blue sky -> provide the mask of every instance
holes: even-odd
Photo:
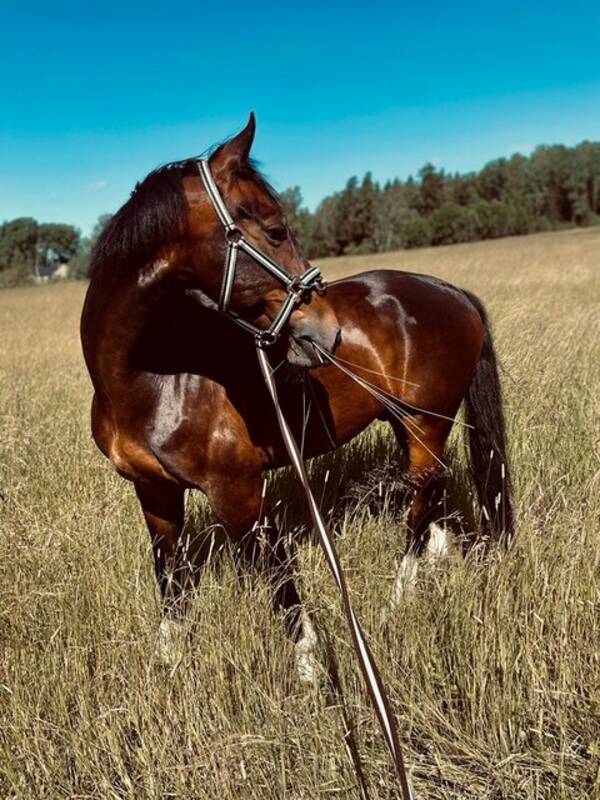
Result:
[[[429,160],[453,172],[478,168],[492,158],[545,143],[574,144],[586,138],[600,140],[600,2],[437,2],[347,2],[227,3],[134,1],[90,3],[55,0],[51,2],[3,0],[0,40],[0,220],[28,214],[42,220],[74,223],[87,233],[100,213],[117,210],[137,181],[158,164],[194,155],[242,127],[251,108],[257,113],[258,127],[254,153],[277,188],[298,184],[311,207],[353,175],[371,170],[376,178],[405,177]]]

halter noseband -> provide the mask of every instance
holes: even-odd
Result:
[[[311,267],[300,275],[293,275],[248,241],[241,230],[234,222],[222,198],[212,175],[208,161],[204,159],[198,159],[199,172],[208,196],[219,219],[225,229],[226,251],[224,270],[218,305],[219,311],[227,315],[237,324],[254,335],[259,346],[265,346],[275,343],[297,303],[305,302],[313,291],[323,294],[325,285],[318,267]],[[265,270],[276,278],[286,289],[287,295],[280,309],[268,329],[262,329],[246,321],[229,308],[229,304],[235,278],[237,256],[240,249],[250,256]]]

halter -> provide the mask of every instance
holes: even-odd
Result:
[[[369,647],[354,612],[343,572],[333,543],[324,524],[319,507],[312,493],[300,452],[280,405],[272,368],[265,350],[266,346],[274,343],[288,320],[296,304],[307,301],[313,291],[322,293],[325,287],[319,270],[313,266],[299,276],[294,276],[250,243],[235,224],[216,186],[207,160],[198,160],[199,173],[217,216],[225,228],[226,256],[218,308],[240,326],[254,335],[259,363],[268,390],[274,405],[281,433],[292,464],[304,488],[311,515],[329,566],[342,597],[342,603],[350,628],[355,648],[371,700],[397,770],[404,800],[414,800],[400,747],[395,719],[383,684]],[[246,321],[228,308],[235,278],[236,260],[240,248],[285,287],[287,296],[270,327],[264,330]],[[362,770],[352,747],[348,745],[358,774],[361,796],[367,797]]]
[[[276,341],[297,304],[307,302],[313,291],[323,294],[325,285],[318,267],[311,267],[300,275],[293,275],[248,241],[231,216],[216,185],[207,160],[199,158],[198,163],[199,172],[211,203],[220,221],[225,229],[226,251],[224,269],[218,304],[219,311],[231,318],[238,325],[254,335],[257,343],[261,347],[271,345]],[[277,280],[286,288],[287,296],[269,328],[262,329],[246,321],[230,309],[229,305],[235,277],[238,252],[241,249]]]

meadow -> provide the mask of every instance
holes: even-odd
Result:
[[[78,323],[85,284],[69,283],[0,292],[0,797],[22,800],[67,798],[193,800],[359,798],[353,768],[343,744],[341,712],[321,689],[296,682],[291,645],[280,620],[271,612],[267,584],[259,576],[240,583],[229,548],[213,550],[194,604],[185,656],[172,672],[153,657],[160,612],[147,535],[131,485],[117,476],[90,441],[89,420],[91,389],[79,350]],[[324,260],[321,267],[330,279],[364,269],[396,267],[435,274],[477,293],[489,309],[500,357],[517,512],[517,537],[511,550],[424,567],[415,594],[389,618],[382,619],[404,542],[403,514],[396,499],[401,481],[392,434],[382,425],[373,427],[340,452],[310,465],[313,485],[331,519],[359,618],[363,621],[393,703],[416,797],[422,800],[581,800],[600,797],[600,442],[598,419],[600,388],[600,229],[594,228],[431,249]],[[348,712],[353,720],[372,798],[399,798],[390,762],[360,679],[336,593],[319,549],[307,539],[300,547],[299,580],[306,603],[335,649]],[[285,470],[268,480],[271,499],[284,498],[286,533],[305,529],[307,518],[293,477]],[[453,482],[463,504],[471,502],[464,448],[459,431],[452,439]],[[189,496],[187,535],[211,533],[215,522],[200,495]]]

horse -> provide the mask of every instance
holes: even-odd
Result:
[[[173,579],[183,524],[185,490],[202,490],[220,523],[236,545],[255,547],[257,529],[269,532],[265,558],[275,607],[282,612],[295,645],[296,663],[301,679],[313,680],[317,637],[309,616],[303,610],[290,564],[263,491],[263,473],[290,462],[256,359],[255,338],[265,346],[271,364],[283,365],[274,373],[281,407],[296,437],[302,436],[303,455],[308,459],[343,446],[375,420],[388,421],[406,459],[409,491],[404,554],[391,596],[398,601],[405,586],[414,582],[417,559],[434,541],[444,549],[443,502],[446,475],[445,446],[459,408],[464,405],[473,480],[482,511],[481,528],[484,537],[508,543],[514,528],[501,391],[492,331],[484,306],[476,296],[432,276],[391,270],[366,272],[322,286],[316,269],[305,260],[277,196],[250,157],[256,126],[253,114],[242,131],[213,149],[206,160],[191,158],[160,167],[138,184],[97,240],[91,256],[90,279],[81,318],[82,349],[93,386],[91,425],[93,440],[121,476],[133,483],[150,535],[163,610],[158,647],[167,658],[188,607],[182,581]],[[307,420],[299,385],[309,389],[316,410]]]

